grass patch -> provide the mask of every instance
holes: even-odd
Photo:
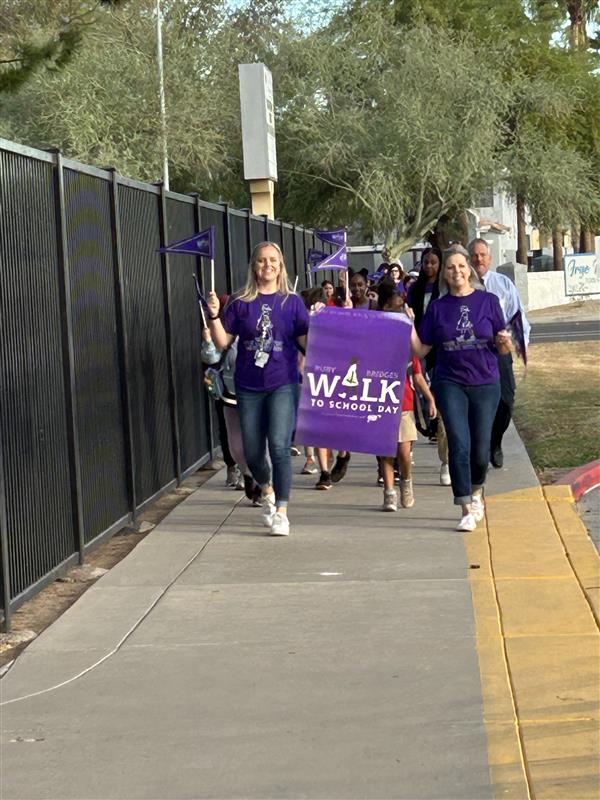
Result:
[[[534,467],[539,471],[555,468],[567,469],[583,465],[600,457],[600,341],[561,342],[531,345],[528,352],[529,362],[526,370],[520,360],[515,360],[517,387],[514,421],[525,444]]]

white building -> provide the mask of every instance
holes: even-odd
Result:
[[[509,262],[516,263],[517,241],[517,218],[516,203],[502,188],[494,187],[478,196],[479,205],[474,206],[467,211],[469,232],[469,240],[477,237],[485,239],[490,247],[492,258],[492,265],[497,266]],[[530,221],[526,218],[526,226],[527,234],[531,237],[531,228]]]

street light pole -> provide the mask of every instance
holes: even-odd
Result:
[[[157,58],[159,77],[160,115],[161,125],[161,138],[163,162],[163,183],[166,190],[169,191],[169,173],[167,143],[167,134],[166,111],[164,81],[163,64],[162,39],[162,15],[161,11],[160,0],[156,0],[157,32]]]

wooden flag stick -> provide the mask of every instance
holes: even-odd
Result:
[[[211,258],[211,290],[214,294],[215,290],[215,285],[214,264],[214,258]]]
[[[298,277],[297,275],[294,282],[293,291],[295,294],[297,290],[298,281]]]
[[[199,303],[200,307],[201,315],[202,319],[203,327],[208,327],[207,322],[202,304],[201,302]]]

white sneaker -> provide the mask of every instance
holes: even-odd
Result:
[[[462,517],[457,526],[455,530],[462,532],[470,532],[476,530],[476,521],[472,513],[468,513]]]
[[[393,512],[397,511],[397,502],[398,504],[397,492],[392,489],[390,490],[384,490],[384,499],[383,503],[382,510],[388,512]]]
[[[411,479],[401,479],[400,486],[401,502],[402,508],[411,508],[414,504],[414,499],[413,488]]]
[[[485,507],[481,495],[473,495],[471,505],[471,513],[474,518],[476,522],[482,521],[484,517]]]
[[[271,493],[267,495],[263,495],[261,502],[262,506],[262,517],[263,525],[268,528],[271,527],[276,513],[275,500],[275,493]]]
[[[447,486],[451,485],[451,481],[449,469],[449,465],[442,463],[440,468],[440,472],[439,479],[441,485]]]
[[[290,532],[290,524],[287,515],[282,513],[276,512],[273,518],[271,528],[271,535],[278,536],[287,536]]]

